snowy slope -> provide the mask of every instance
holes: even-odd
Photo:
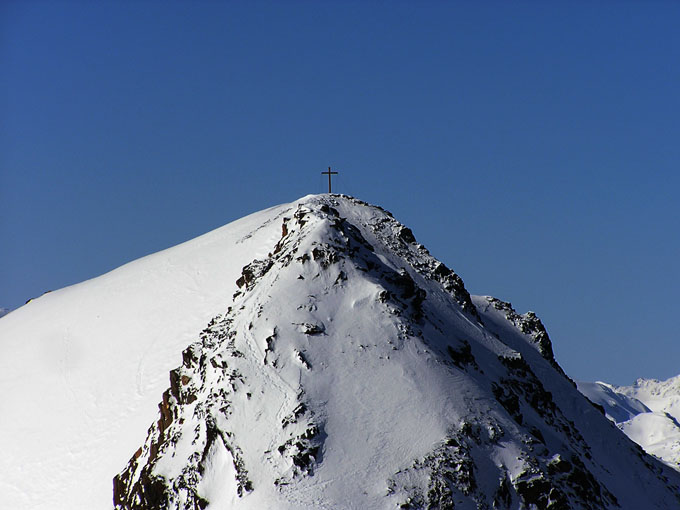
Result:
[[[630,397],[618,392],[613,385],[602,382],[579,382],[577,384],[580,391],[593,402],[602,406],[607,417],[615,423],[621,423],[630,420],[641,413],[648,413],[652,411],[642,402],[636,398]]]
[[[624,386],[614,387],[617,392],[640,401],[644,403],[651,411],[661,413],[666,413],[673,417],[676,421],[680,421],[680,375],[664,381],[652,379],[638,379],[633,386]]]
[[[0,430],[0,488],[4,509],[101,509],[111,507],[111,479],[145,437],[146,429],[157,413],[157,400],[167,385],[167,372],[178,364],[179,354],[215,314],[227,309],[242,267],[255,257],[263,257],[280,236],[281,217],[295,205],[289,204],[256,213],[181,245],[138,260],[92,280],[43,295],[2,318],[0,322]]]
[[[319,195],[257,213],[184,244],[134,262],[94,280],[46,295],[0,319],[0,384],[5,391],[0,406],[0,492],[7,508],[111,509],[113,495],[119,508],[299,509],[308,508],[518,508],[678,508],[680,474],[645,455],[580,394],[555,362],[547,333],[535,314],[517,314],[509,304],[489,297],[470,297],[457,275],[430,256],[407,229],[382,210],[345,196]]]
[[[665,381],[650,379],[638,379],[633,386],[615,386],[600,382],[593,383],[579,382],[578,389],[591,400],[604,408],[608,418],[614,422],[624,433],[648,452],[680,471],[680,375]]]
[[[645,456],[578,392],[554,361],[548,335],[534,314],[519,315],[506,303],[487,297],[471,298],[457,276],[416,243],[411,232],[381,210],[350,198],[322,196],[307,200],[283,221],[281,236],[269,255],[244,267],[232,308],[213,318],[198,340],[183,351],[183,364],[170,373],[170,387],[163,395],[157,420],[152,423],[147,438],[115,481],[115,498],[118,508],[318,508],[513,508],[534,505],[539,508],[671,508],[679,505],[678,474]]]
[[[8,314],[11,310],[10,310],[6,308],[0,307],[0,318]]]

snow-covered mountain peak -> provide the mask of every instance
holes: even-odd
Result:
[[[349,197],[328,195],[306,198],[282,219],[281,235],[267,255],[244,265],[233,302],[224,314],[216,315],[197,341],[184,350],[182,365],[171,372],[169,389],[163,394],[158,420],[152,424],[146,441],[114,481],[117,508],[264,508],[453,508],[454,503],[479,508],[516,506],[606,508],[636,497],[603,467],[594,433],[613,434],[608,422],[580,396],[555,363],[546,330],[533,314],[518,315],[508,304],[486,298],[472,299],[458,276],[428,253],[407,229],[386,212]],[[639,462],[639,451],[614,431],[610,444],[632,463]],[[659,505],[680,501],[662,488],[655,497]],[[641,483],[665,486],[652,470]],[[590,430],[573,422],[586,419]]]
[[[617,387],[617,391],[639,398],[642,397],[645,401],[656,402],[662,406],[676,418],[680,420],[680,375],[662,381],[655,379],[637,379],[635,383],[629,387],[622,386]],[[651,404],[655,407],[657,405]]]
[[[252,215],[169,250],[140,259],[99,278],[39,298],[0,320],[2,348],[10,357],[0,357],[0,376],[8,394],[1,403],[0,416],[13,416],[1,440],[1,491],[15,508],[111,508],[110,479],[114,476],[113,504],[119,509],[478,508],[677,508],[680,475],[643,453],[581,395],[555,362],[547,332],[534,313],[520,314],[498,299],[470,295],[457,274],[430,255],[409,230],[384,210],[344,195],[311,195]]]
[[[164,496],[188,507],[203,501],[196,475],[210,460],[199,453],[203,452],[229,459],[238,482],[231,499],[253,492],[241,501],[255,508],[273,499],[291,493],[287,487],[295,481],[304,484],[319,464],[319,476],[336,478],[339,461],[348,469],[365,474],[372,471],[377,456],[390,467],[397,462],[394,451],[374,452],[357,439],[356,424],[363,423],[386,432],[397,427],[409,387],[392,396],[398,372],[411,373],[402,384],[410,384],[418,369],[401,358],[431,364],[434,359],[422,345],[416,352],[402,352],[413,328],[422,320],[422,303],[426,293],[413,279],[424,280],[429,273],[444,283],[438,291],[446,301],[461,300],[459,321],[470,322],[463,309],[476,311],[458,278],[430,257],[406,229],[383,211],[346,197],[324,197],[306,200],[282,220],[281,236],[267,257],[244,265],[232,307],[223,316],[216,316],[199,341],[183,352],[184,365],[171,375],[171,388],[164,396],[159,419],[144,446],[116,482],[118,503],[123,507],[140,500],[140,508],[153,504],[159,472],[167,479]],[[399,454],[413,450],[415,459],[446,435],[447,426],[439,424],[428,434],[423,434],[422,425],[414,418],[402,421]],[[438,407],[439,394],[425,395],[411,406],[417,418]],[[383,484],[382,490],[371,487],[371,498],[385,499],[389,473],[377,471],[372,484]],[[326,497],[342,497],[360,480],[344,477]],[[248,409],[263,423],[263,445],[249,433],[253,418]],[[319,494],[313,494],[306,504],[319,504]],[[187,457],[177,461],[177,450],[189,452]],[[219,395],[215,395],[210,381],[218,381]],[[292,509],[304,501],[294,499],[288,503]],[[245,400],[236,406],[233,401],[245,393]],[[172,462],[162,455],[163,451],[172,452]],[[375,415],[377,403],[386,408]],[[215,400],[222,413],[214,414]],[[228,379],[231,391],[221,387]],[[177,448],[190,442],[195,448]],[[418,268],[405,262],[418,260]],[[254,472],[246,467],[264,466]],[[459,416],[446,421],[459,422]]]

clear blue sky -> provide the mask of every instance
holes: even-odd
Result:
[[[472,293],[490,294],[512,302],[519,311],[535,310],[549,328],[559,362],[573,378],[628,384],[638,377],[666,378],[680,373],[679,297],[680,293],[680,177],[680,2],[115,2],[3,1],[0,12],[0,306],[16,308],[31,297],[102,274],[126,262],[192,238],[256,210],[326,190],[322,172],[329,164],[340,171],[335,189],[386,207],[413,229],[419,241],[459,273]]]

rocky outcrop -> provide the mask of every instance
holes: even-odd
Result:
[[[527,312],[524,314],[518,314],[509,302],[503,301],[494,297],[487,296],[486,299],[495,309],[501,311],[509,322],[513,324],[518,330],[532,339],[541,355],[552,364],[554,368],[564,375],[564,372],[555,359],[552,347],[552,343],[545,327],[538,316],[532,311]]]

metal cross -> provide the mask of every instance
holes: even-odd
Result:
[[[328,175],[328,192],[330,195],[331,191],[331,175],[335,175],[339,173],[336,171],[331,171],[331,167],[329,165],[328,170],[329,171],[321,172],[324,175]]]

